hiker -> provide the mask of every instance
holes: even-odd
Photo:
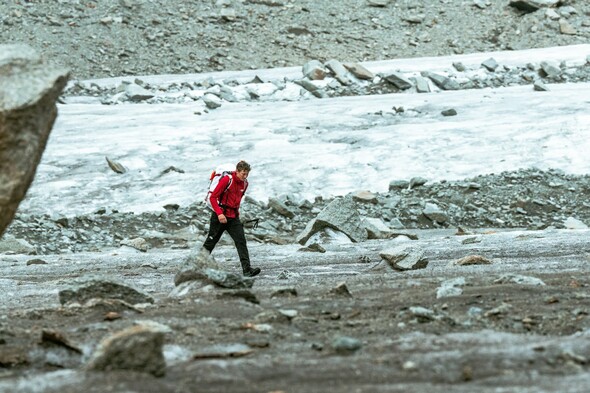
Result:
[[[217,185],[208,197],[213,211],[210,221],[208,235],[203,245],[204,248],[211,253],[221,237],[224,231],[228,232],[235,244],[240,260],[244,276],[249,277],[254,277],[260,273],[260,268],[251,268],[249,256],[243,225],[239,218],[239,210],[240,204],[248,186],[247,178],[251,168],[247,162],[243,160],[237,163],[235,171],[230,172],[229,174],[221,177]]]

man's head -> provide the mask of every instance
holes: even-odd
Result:
[[[242,160],[236,164],[236,176],[241,180],[245,180],[248,176],[251,168],[249,164],[246,161]]]

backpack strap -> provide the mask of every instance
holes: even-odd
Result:
[[[222,178],[226,176],[230,177],[229,178],[228,184],[225,188],[220,194],[218,199],[219,203],[218,202],[219,205],[225,213],[225,211],[226,207],[222,204],[222,201],[223,197],[225,194],[229,189],[233,182],[233,178],[231,172],[222,175]]]

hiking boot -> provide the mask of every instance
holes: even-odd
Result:
[[[258,275],[261,271],[261,269],[259,268],[250,268],[250,269],[246,271],[243,273],[245,277],[253,277]]]

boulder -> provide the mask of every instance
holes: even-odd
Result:
[[[413,270],[426,268],[428,264],[428,260],[424,256],[424,251],[405,245],[403,245],[395,248],[384,250],[379,254],[382,259],[386,261],[389,266],[394,269],[403,271],[408,270]]]
[[[91,299],[97,298],[102,299],[115,299],[122,300],[130,304],[153,303],[154,299],[132,288],[115,282],[95,279],[88,279],[73,284],[68,288],[59,291],[59,300],[62,305],[74,301],[82,304]]]
[[[300,244],[304,245],[311,236],[325,228],[330,228],[341,232],[345,234],[354,242],[362,241],[367,239],[367,233],[362,225],[361,218],[356,208],[356,205],[350,196],[334,199],[331,203],[327,205],[325,209],[320,212],[317,217],[310,221],[302,232],[296,239]]]
[[[102,371],[127,370],[148,373],[158,377],[164,376],[165,372],[166,364],[163,352],[164,336],[165,330],[151,325],[139,325],[130,327],[116,333],[102,341],[95,352],[87,365],[87,370]]]
[[[28,46],[16,44],[12,45],[0,45],[0,237],[13,218],[19,204],[24,197],[33,179],[57,115],[56,103],[69,78],[69,73],[66,69],[50,65]]]

